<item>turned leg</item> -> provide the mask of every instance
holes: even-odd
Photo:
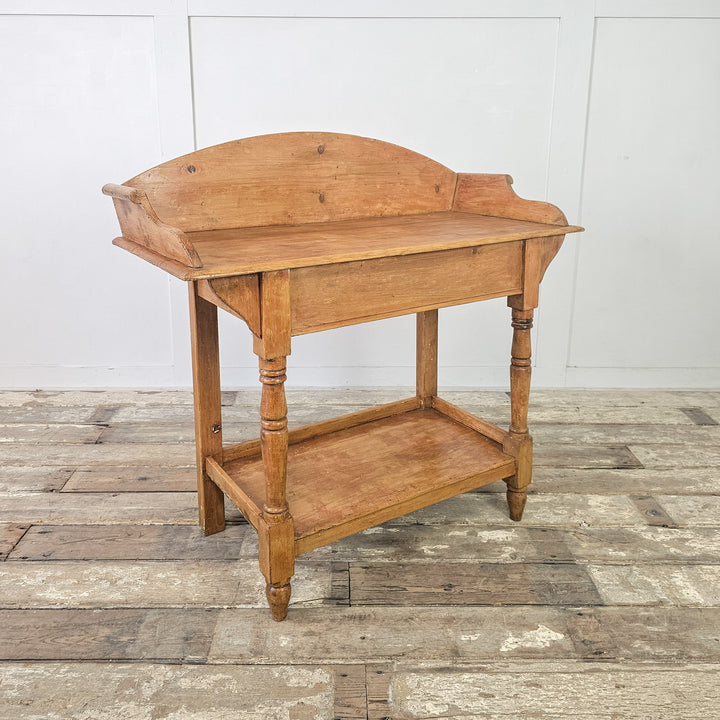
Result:
[[[290,354],[290,308],[289,275],[287,270],[263,273],[260,281],[262,337],[255,337],[255,351],[259,358],[260,380],[262,387],[261,408],[261,448],[265,479],[265,499],[258,528],[260,568],[266,580],[266,596],[274,619],[280,621],[286,617],[291,591],[290,580],[294,571],[295,545],[293,520],[289,511],[286,495],[288,434],[287,425],[287,408],[284,386],[286,378],[286,356]]]
[[[431,407],[432,400],[437,394],[438,335],[438,310],[435,309],[417,313],[416,332],[416,395],[421,401],[421,407]]]
[[[197,476],[198,488],[199,522],[204,534],[209,535],[223,530],[225,526],[224,503],[223,493],[210,479],[205,471],[205,457],[220,455],[222,448],[220,376],[219,362],[217,312],[216,306],[198,296],[196,282],[189,282],[189,288],[193,378]]]
[[[291,591],[290,579],[294,570],[294,538],[293,523],[286,500],[287,456],[288,441],[287,424],[287,408],[284,390],[286,376],[285,357],[273,359],[260,358],[260,380],[262,384],[261,415],[261,449],[266,482],[266,496],[262,512],[262,526],[259,531],[261,569],[266,579],[266,594],[273,618],[278,621],[286,617]]]
[[[513,339],[512,344],[510,376],[511,396],[511,421],[509,429],[510,439],[508,450],[516,457],[516,474],[505,481],[507,485],[507,500],[511,519],[515,521],[521,520],[527,497],[527,488],[532,478],[532,439],[528,431],[527,422],[531,373],[531,331],[533,320],[533,309],[520,310],[512,308]]]

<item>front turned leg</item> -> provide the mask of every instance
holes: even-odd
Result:
[[[527,422],[531,373],[531,330],[533,322],[533,309],[525,310],[512,309],[513,340],[512,345],[510,375],[511,399],[511,423],[509,428],[510,438],[507,450],[516,457],[516,474],[505,480],[507,487],[507,499],[510,517],[513,521],[521,521],[527,498],[527,489],[532,479],[532,439],[528,430]]]
[[[284,387],[286,376],[285,356],[274,359],[260,358],[260,380],[262,384],[261,413],[261,445],[265,479],[265,496],[259,533],[259,557],[261,570],[266,580],[266,595],[274,621],[281,621],[286,617],[291,591],[290,580],[294,571],[294,529],[286,498],[287,458],[288,439],[287,424],[287,408]]]

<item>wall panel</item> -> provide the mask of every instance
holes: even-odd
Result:
[[[4,101],[0,119],[4,171],[0,207],[4,276],[0,288],[0,321],[5,339],[0,357],[2,385],[37,386],[111,385],[138,382],[143,376],[162,384],[166,374],[155,369],[172,365],[167,282],[109,244],[118,227],[108,203],[99,190],[106,181],[121,181],[159,160],[153,19],[145,17],[0,16],[0,96]]]
[[[576,383],[656,384],[663,377],[677,384],[704,384],[719,378],[720,334],[713,328],[712,312],[719,298],[720,226],[717,221],[717,199],[720,194],[720,132],[720,19],[598,19],[588,130],[582,221],[589,229],[581,239],[569,365]]]
[[[6,340],[0,351],[0,387],[189,386],[190,366],[185,286],[110,245],[118,229],[110,202],[98,190],[107,181],[121,181],[161,161],[224,140],[261,133],[305,129],[327,129],[376,137],[418,150],[459,171],[511,172],[519,195],[553,201],[588,232],[570,237],[547,273],[534,333],[536,386],[720,386],[720,337],[712,320],[720,261],[720,232],[715,213],[720,155],[720,10],[715,0],[370,0],[265,0],[6,0],[0,7],[0,120],[5,177],[0,196],[0,243],[6,271],[0,289],[0,321]],[[410,385],[414,373],[413,318],[394,319],[296,338],[290,362],[291,384]],[[507,308],[500,301],[441,310],[440,383],[458,386],[506,386],[510,332]],[[223,317],[222,377],[228,386],[256,385],[257,373],[248,330],[233,318]]]

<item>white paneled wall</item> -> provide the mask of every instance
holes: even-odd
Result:
[[[261,133],[313,129],[353,133],[395,142],[425,154],[461,172],[511,172],[519,195],[556,203],[588,232],[570,237],[545,278],[535,330],[535,386],[720,387],[720,336],[713,319],[719,295],[720,225],[717,220],[720,107],[720,6],[713,0],[391,0],[379,1],[181,0],[0,0],[0,128],[6,172],[0,195],[0,242],[6,271],[0,289],[0,387],[184,387],[191,383],[185,285],[109,244],[118,231],[111,202],[98,191],[104,182],[121,182],[158,162],[212,144]],[[413,319],[406,317],[296,338],[288,378],[295,385],[410,385],[414,377]],[[441,384],[448,386],[505,386],[510,335],[509,313],[502,300],[441,310]],[[222,318],[223,382],[228,386],[255,385],[257,372],[248,330],[239,320]]]

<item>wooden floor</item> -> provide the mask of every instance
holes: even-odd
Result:
[[[720,392],[617,392],[533,391],[530,417],[536,444],[536,480],[522,524],[507,519],[503,486],[496,484],[406,516],[303,556],[298,562],[288,620],[275,624],[265,606],[254,532],[231,507],[226,532],[204,539],[196,528],[191,394],[162,392],[0,393],[0,628],[0,717],[104,720],[432,718],[636,720],[714,718],[720,711]],[[315,392],[289,390],[290,420],[295,426],[405,396],[406,392],[348,390]],[[258,393],[241,391],[223,394],[226,441],[256,436]],[[444,393],[444,397],[492,421],[508,422],[508,395],[498,392]]]

